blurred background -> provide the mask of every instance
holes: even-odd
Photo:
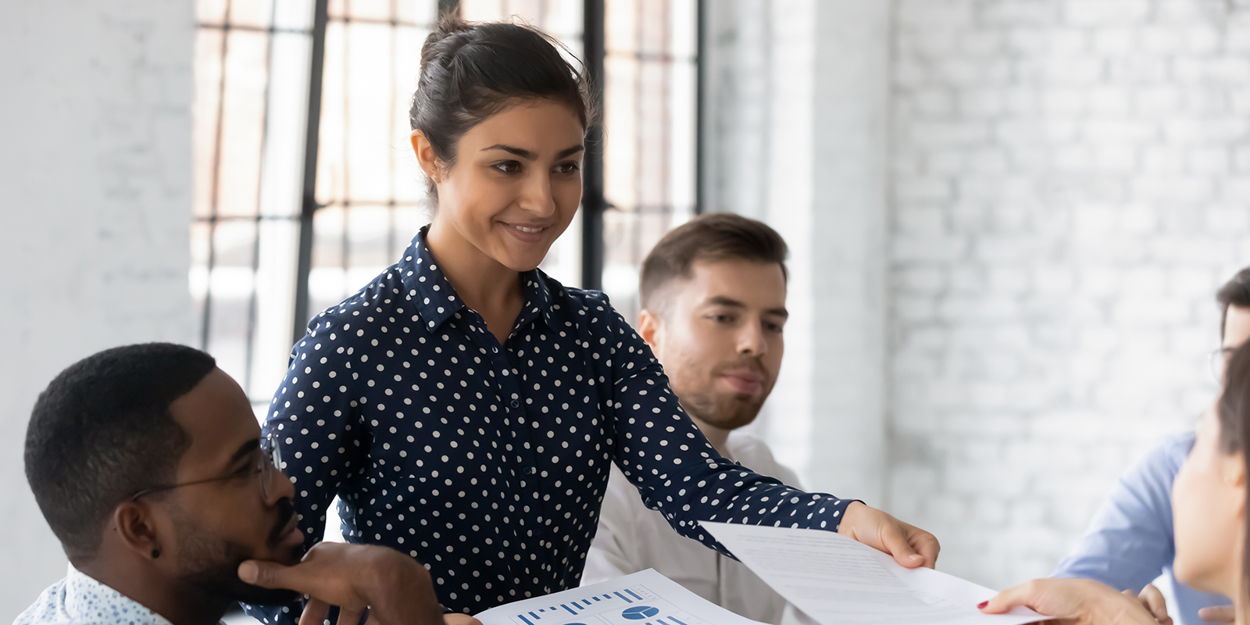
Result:
[[[604,289],[628,318],[636,312],[637,263],[662,232],[700,212],[732,211],[763,219],[784,234],[792,248],[787,353],[781,379],[756,429],[811,488],[856,497],[933,531],[943,542],[942,569],[997,588],[1048,573],[1074,541],[1116,476],[1166,433],[1189,428],[1216,390],[1207,357],[1219,341],[1215,289],[1250,259],[1250,3],[1243,0],[626,0],[48,0],[8,3],[0,26],[1,181],[9,201],[0,214],[0,272],[7,295],[0,305],[0,390],[7,399],[0,448],[0,618],[16,614],[64,571],[64,558],[29,495],[22,470],[22,435],[35,395],[59,369],[97,349],[135,341],[172,340],[207,348],[262,407],[280,380],[290,345],[310,316],[341,299],[393,261],[428,217],[423,181],[409,150],[407,112],[424,39],[440,11],[457,11],[470,20],[515,19],[549,31],[585,64],[601,91],[604,130],[589,158],[584,208],[543,267],[565,284]]]

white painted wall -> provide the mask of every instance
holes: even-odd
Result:
[[[705,181],[709,210],[736,212],[764,220],[783,234],[791,250],[786,353],[780,378],[756,429],[769,440],[780,458],[799,472],[806,487],[881,504],[886,487],[885,364],[889,288],[885,287],[888,211],[889,45],[891,3],[854,0],[709,2],[708,102],[714,103],[705,112]]]
[[[192,341],[187,244],[190,215],[192,56],[194,21],[193,2],[43,0],[6,4],[0,27],[0,84],[7,85],[0,103],[0,183],[5,205],[0,211],[0,280],[6,295],[0,303],[0,393],[7,403],[0,422],[0,562],[0,622],[10,622],[44,587],[64,574],[64,557],[37,509],[25,481],[22,454],[26,424],[35,396],[60,369],[81,357],[108,346],[147,340]]]

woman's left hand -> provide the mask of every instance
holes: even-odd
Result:
[[[1045,616],[1053,617],[1063,623],[1071,625],[1156,625],[1157,621],[1136,597],[1127,596],[1102,583],[1086,579],[1049,578],[1036,580],[1005,590],[978,607],[985,613],[994,614],[1004,613],[1017,606],[1027,607]]]

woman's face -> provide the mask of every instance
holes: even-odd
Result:
[[[573,218],[580,203],[582,191],[581,167],[584,150],[584,130],[577,115],[568,105],[552,100],[520,101],[472,127],[456,142],[457,161],[450,167],[430,166],[430,154],[422,155],[421,140],[413,140],[425,172],[435,180],[440,204],[432,225],[442,241],[448,241],[458,249],[439,251],[457,253],[475,251],[514,271],[527,271],[538,266],[555,240],[562,234]]]
[[[1245,473],[1242,454],[1224,454],[1219,445],[1219,422],[1214,407],[1205,412],[1200,421],[1195,445],[1173,483],[1172,503],[1176,552],[1173,569],[1178,580],[1200,590],[1234,596],[1238,593],[1244,538]]]

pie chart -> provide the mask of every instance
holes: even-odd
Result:
[[[659,609],[651,606],[638,605],[627,608],[622,612],[622,616],[626,619],[631,620],[642,620],[653,617],[659,614]]]

